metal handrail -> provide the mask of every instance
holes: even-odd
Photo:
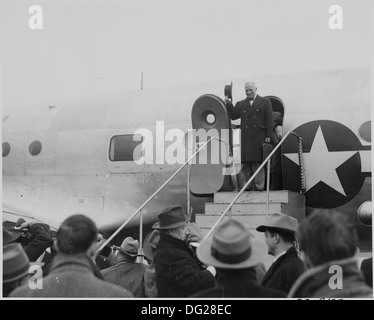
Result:
[[[170,181],[192,161],[196,156],[198,154],[213,140],[224,142],[227,147],[227,142],[221,139],[219,139],[215,137],[211,137],[208,141],[203,144],[181,167],[176,170],[174,174],[149,197],[131,216],[112,234],[99,248],[96,252],[96,256],[120,231],[142,210],[143,210],[145,206],[147,206]],[[139,247],[142,251],[142,239],[139,239]],[[142,222],[139,227],[142,228]],[[189,179],[189,177],[186,178]]]
[[[292,134],[298,137],[298,139],[302,139],[299,135],[291,131],[289,131],[277,145],[256,171],[239,192],[225,210],[204,238],[204,239],[208,239],[213,232],[231,209],[232,207],[257,175],[260,171],[268,162],[274,154],[280,147],[284,142],[290,134]]]

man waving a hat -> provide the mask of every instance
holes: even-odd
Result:
[[[255,230],[265,233],[266,243],[268,247],[268,253],[275,257],[273,263],[265,275],[262,284],[264,287],[279,290],[288,293],[294,283],[304,270],[304,265],[302,261],[298,256],[298,253],[294,245],[296,242],[295,235],[298,223],[295,218],[279,213],[275,213],[271,215],[267,225],[261,225]]]

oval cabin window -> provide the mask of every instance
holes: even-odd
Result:
[[[2,145],[2,156],[5,157],[10,153],[10,144],[6,142],[5,141]]]
[[[29,151],[31,155],[35,156],[39,154],[41,152],[42,148],[42,144],[38,141],[35,141],[31,143],[29,147]]]

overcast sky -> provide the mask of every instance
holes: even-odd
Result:
[[[257,1],[219,0],[143,0],[129,1],[123,0],[101,1],[63,0],[34,1],[1,0],[1,96],[4,109],[51,99],[139,89],[141,74],[143,70],[145,88],[230,79],[260,75],[350,67],[369,66],[371,38],[370,19],[373,19],[370,0],[261,0]],[[39,4],[43,10],[43,30],[33,30],[29,29],[29,6]],[[340,5],[343,10],[343,30],[330,30],[329,25],[329,9],[330,5]]]

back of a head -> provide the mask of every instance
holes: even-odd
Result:
[[[321,209],[314,211],[304,222],[300,224],[297,233],[297,238],[300,246],[300,250],[304,252],[314,266],[320,265],[332,261],[340,260],[352,257],[355,254],[358,242],[358,239],[356,231],[354,227],[342,213],[331,210]]]
[[[88,252],[87,251],[93,243],[97,241],[97,228],[95,224],[91,219],[86,216],[82,215],[73,215],[65,220],[60,227],[57,233],[56,239],[59,252],[69,255]]]

